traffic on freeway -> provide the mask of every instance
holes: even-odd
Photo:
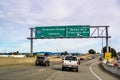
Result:
[[[0,0],[0,80],[120,80],[120,39],[119,41],[120,36],[119,31],[120,33],[120,0]]]
[[[42,65],[36,65],[38,66],[34,65],[38,62],[35,61],[35,64],[28,65],[24,65],[20,67],[12,66],[14,67],[6,67],[8,68],[2,67],[0,69],[0,80],[120,80],[120,77],[108,72],[109,71],[107,71],[100,65],[101,63],[101,61],[99,61],[99,56],[98,56],[93,59],[86,58],[83,60],[82,61],[80,57],[72,56],[68,56],[63,59],[61,59],[61,61],[54,62],[52,61],[49,66],[44,65],[40,66]],[[80,60],[80,65],[79,63]],[[43,57],[42,58],[43,60]]]

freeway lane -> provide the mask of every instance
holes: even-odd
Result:
[[[11,69],[11,66],[9,70],[9,68],[1,68],[0,71],[0,80],[47,80],[45,79],[52,75],[52,74],[56,71],[51,68],[55,66],[59,63],[53,63],[50,67],[38,66],[30,65],[32,66],[16,67],[16,65],[14,69],[13,66]]]
[[[9,69],[0,69],[0,80],[101,80],[99,79],[104,80],[120,80],[120,78],[117,77],[111,74],[110,74],[102,69],[99,64],[100,62],[99,63],[98,59],[94,59],[94,60],[87,61],[82,63],[81,64],[79,67],[79,72],[71,71],[67,70],[65,71],[61,71],[61,66],[60,62],[59,64],[51,64],[51,66],[50,67],[46,67],[42,66],[43,67],[36,66],[31,65],[33,66],[31,66],[17,67]],[[91,72],[90,67],[91,66],[92,71],[101,79],[96,78],[96,76]]]
[[[95,65],[93,62],[94,66],[93,64],[92,69],[94,71],[97,76],[98,74],[98,77],[101,78],[97,80],[120,80],[120,76],[117,76],[105,70],[100,64],[100,62],[96,62]]]

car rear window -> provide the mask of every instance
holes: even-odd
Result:
[[[77,61],[77,58],[72,56],[68,56],[64,58],[66,59],[64,60],[68,60]]]
[[[42,60],[46,58],[44,57],[39,57],[36,59],[42,59]]]

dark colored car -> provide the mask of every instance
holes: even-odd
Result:
[[[99,61],[103,61],[103,58],[101,57],[100,56]]]
[[[39,58],[38,56],[35,62],[36,67],[38,65],[50,66],[50,62],[48,58],[49,57],[44,56],[40,56]]]

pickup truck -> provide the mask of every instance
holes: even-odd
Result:
[[[72,69],[76,69],[76,72],[78,72],[79,58],[78,60],[77,56],[65,56],[62,60],[62,68],[63,72],[66,68]]]

